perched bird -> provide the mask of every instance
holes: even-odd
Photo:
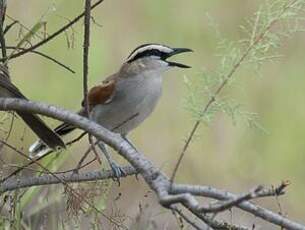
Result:
[[[107,129],[117,133],[121,134],[124,139],[128,141],[126,135],[144,121],[153,111],[161,95],[162,89],[162,73],[174,67],[186,68],[190,68],[189,66],[179,63],[166,60],[171,56],[185,52],[190,52],[193,50],[186,48],[172,48],[164,45],[156,44],[144,44],[133,50],[121,67],[118,72],[108,77],[99,85],[93,87],[88,93],[88,103],[90,114],[90,118]],[[50,151],[48,147],[41,141],[37,141],[29,148],[30,156],[35,157],[42,156]],[[122,171],[111,159],[107,152],[104,144],[100,141],[98,145],[105,155],[115,173],[119,176]],[[63,136],[73,131],[75,127],[67,123],[63,123],[54,130],[58,135]],[[79,112],[80,115],[85,115],[84,101],[82,104],[83,108]]]
[[[17,113],[23,120],[31,129],[41,140],[41,144],[42,143],[49,148],[54,150],[58,147],[64,149],[65,145],[61,138],[40,119],[37,115],[25,112],[22,112],[18,111]],[[5,98],[16,98],[23,99],[27,100],[27,98],[20,92],[18,88],[11,83],[6,72],[5,67],[1,66],[0,67],[1,71],[0,72],[0,97]]]

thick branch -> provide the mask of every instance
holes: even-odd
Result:
[[[262,207],[247,201],[244,201],[236,206],[243,210],[274,224],[287,228],[287,229],[304,230],[305,226],[301,224],[292,221],[280,215]],[[237,195],[229,192],[213,188],[209,186],[204,186],[182,185],[173,185],[172,190],[173,193],[181,194],[182,193],[187,193],[198,196],[202,196],[220,200],[236,199]]]
[[[103,180],[110,179],[114,177],[112,170],[106,170],[100,171],[83,173],[79,174],[72,172],[57,175],[58,179],[52,175],[48,175],[28,177],[13,178],[6,181],[0,185],[0,193],[2,193],[13,190],[35,186],[47,185],[56,184],[61,184],[63,180],[67,183],[95,181],[99,180]],[[137,172],[131,166],[127,166],[123,168],[125,173],[126,171],[126,176],[132,175]]]
[[[202,215],[199,203],[195,198],[195,196],[202,196],[204,195],[219,200],[233,200],[237,198],[236,195],[223,191],[208,187],[184,185],[179,185],[173,184],[172,190],[170,187],[170,182],[168,178],[144,156],[141,152],[137,152],[134,148],[119,135],[109,131],[96,123],[86,118],[58,107],[41,103],[28,101],[19,99],[7,98],[6,99],[2,98],[0,101],[0,110],[8,111],[9,110],[22,111],[41,114],[69,123],[86,131],[113,148],[129,162],[137,172],[141,174],[148,185],[157,195],[161,204],[168,208],[169,208],[176,203],[180,203],[190,210],[194,215],[198,216]],[[305,230],[305,226],[292,221],[273,212],[243,200],[241,203],[236,203],[235,205],[243,210],[272,223],[288,229]]]

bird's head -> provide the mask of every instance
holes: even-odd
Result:
[[[156,44],[145,44],[140,46],[133,50],[126,60],[125,65],[131,70],[136,70],[137,72],[144,71],[154,72],[161,73],[173,67],[186,68],[190,68],[190,66],[181,63],[170,61],[167,59],[175,55],[186,52],[192,52],[192,50],[187,48],[172,48],[164,45]]]

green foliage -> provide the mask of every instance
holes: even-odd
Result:
[[[236,124],[238,119],[246,122],[247,126],[257,128],[266,132],[263,127],[259,124],[257,114],[245,111],[242,105],[229,97],[220,95],[224,88],[236,84],[236,72],[240,69],[246,67],[252,69],[255,73],[259,72],[261,66],[282,56],[277,53],[283,39],[289,37],[297,32],[304,31],[304,17],[300,16],[305,6],[305,0],[288,1],[284,0],[273,0],[261,5],[258,10],[251,19],[246,20],[245,25],[241,25],[240,27],[244,33],[245,37],[237,41],[231,41],[224,38],[214,20],[209,16],[210,26],[214,30],[219,41],[217,48],[217,55],[220,59],[216,69],[212,72],[204,71],[199,77],[194,80],[185,77],[185,84],[188,90],[188,96],[186,101],[187,109],[192,112],[196,120],[201,120],[208,124],[215,118],[215,115],[221,112],[231,117],[233,124]],[[209,103],[213,98],[215,98],[215,102]]]
[[[273,19],[278,18],[282,8],[288,1],[280,0],[268,1],[249,19],[244,22],[240,29],[244,36],[236,42],[226,39],[232,30],[226,32],[222,29],[239,23],[246,14],[238,8],[248,6],[245,2],[249,2],[251,10],[261,1],[209,1],[195,0],[190,2],[180,1],[131,1],[106,1],[93,15],[102,28],[92,25],[90,76],[91,85],[101,81],[104,77],[117,69],[129,51],[139,44],[146,42],[157,42],[177,46],[193,48],[196,52],[189,56],[189,63],[194,67],[185,79],[188,90],[187,107],[195,117],[208,124],[212,123],[218,114],[224,114],[232,119],[233,124],[246,124],[252,127],[260,127],[257,113],[247,112],[247,106],[234,96],[235,89],[242,88],[240,76],[244,78],[261,73],[261,67],[266,63],[275,61],[288,51],[281,49],[282,41],[296,32],[303,30],[304,19],[300,16],[305,1],[296,1],[293,7],[282,15],[281,19],[251,51],[238,69],[240,74],[235,73],[221,93],[206,113],[202,114],[202,108],[215,93],[216,89],[226,78],[231,70],[255,39]],[[238,147],[231,140],[237,136],[224,128],[221,138],[214,138],[215,129],[206,133],[207,138],[197,142],[180,172],[185,181],[206,184],[212,183],[226,186],[238,190],[259,183],[276,183],[284,177],[295,177],[294,188],[289,191],[287,205],[295,208],[283,210],[291,216],[302,219],[304,195],[304,128],[301,124],[304,120],[304,111],[301,106],[304,101],[302,95],[304,84],[302,76],[305,70],[296,58],[303,58],[303,52],[298,56],[294,54],[284,68],[277,64],[282,73],[278,82],[273,84],[278,88],[278,93],[265,99],[264,94],[269,94],[269,88],[255,93],[246,92],[251,101],[264,100],[276,104],[273,108],[268,104],[266,110],[260,102],[257,111],[269,112],[268,131],[273,124],[275,136],[268,135],[251,134],[249,142],[244,137]],[[81,90],[82,22],[64,37],[55,40],[40,50],[57,58],[77,70],[78,74],[74,77],[48,63],[29,54],[10,63],[11,78],[29,98],[62,106],[74,110],[78,109],[81,98]],[[49,195],[40,187],[19,191],[17,199],[15,193],[9,194],[16,208],[10,208],[7,202],[3,210],[17,210],[14,215],[1,215],[0,226],[8,226],[12,223],[25,229],[34,229],[42,226],[48,229],[81,229],[80,223],[92,222],[92,228],[101,228],[106,220],[89,208],[85,214],[79,214],[79,219],[67,217],[65,209],[67,196],[62,194],[62,186],[53,186],[46,188],[53,193]],[[135,132],[133,138],[142,150],[158,164],[162,165],[166,162],[175,162],[177,148],[181,143],[181,136],[189,127],[184,115],[176,113],[181,92],[178,78],[166,78],[164,83],[170,82],[171,86],[165,85],[162,101],[153,117]],[[18,44],[35,25],[41,21],[47,21],[48,31],[52,32],[75,15],[79,13],[83,4],[79,2],[54,0],[57,8],[55,13],[48,14],[48,18],[41,16],[42,9],[48,8],[52,1],[41,1],[37,2],[29,0],[31,7],[31,14],[22,14],[23,1],[8,8],[8,13],[24,24],[12,29],[7,40],[9,45]],[[55,172],[63,162],[65,169],[73,168],[87,144],[77,144],[77,150],[60,156],[49,166]],[[213,60],[215,36],[205,27],[207,19],[203,16],[208,10],[217,20],[209,19],[210,29],[214,30],[218,41],[216,54],[220,61],[216,68],[208,68],[198,75],[194,74],[203,64]],[[131,189],[132,183],[126,190],[121,191],[128,200],[132,199],[127,209],[136,209],[140,195],[135,202],[134,190],[138,192],[138,185]],[[102,209],[111,209],[113,205],[107,202],[107,193],[94,198],[95,205]],[[29,39],[34,45],[46,35],[41,26]],[[7,162],[22,164],[16,154],[4,150],[1,156],[8,158]],[[28,136],[22,144],[25,150],[35,138],[29,131]],[[299,49],[285,41],[292,53],[304,48],[303,39]],[[19,145],[16,129],[9,141]],[[47,218],[49,222],[45,225],[39,218],[45,219],[46,213],[52,213],[53,217]],[[290,111],[295,111],[297,106],[299,111],[292,119]],[[285,78],[290,74],[296,76],[288,82]],[[124,209],[124,201],[120,201],[118,209]],[[84,184],[80,187],[93,188],[88,184]],[[159,147],[151,150],[150,145],[154,147],[157,142]],[[177,70],[169,74],[181,75]],[[220,21],[226,19],[219,25],[212,21]],[[156,212],[151,206],[148,211]],[[30,46],[26,41],[22,46]],[[10,122],[9,115],[4,120]],[[223,139],[230,142],[224,144]],[[144,229],[147,225],[139,225]],[[95,168],[88,166],[88,170]],[[284,129],[280,126],[285,123]]]

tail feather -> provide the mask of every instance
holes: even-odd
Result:
[[[61,125],[57,126],[54,130],[59,136],[63,136],[70,133],[71,132],[76,129],[76,127],[71,125],[67,123],[62,123]]]
[[[38,158],[49,153],[50,152],[54,151],[50,148],[40,140],[39,140],[37,141],[29,147],[29,157],[33,159],[34,158]]]
[[[60,137],[60,136],[53,131],[36,115],[28,113],[20,112],[18,112],[18,114],[24,121],[33,131],[46,145],[53,149],[57,149],[55,148],[60,147],[64,148],[66,146]]]
[[[39,140],[30,146],[29,151],[30,155],[28,155],[32,158],[35,158],[40,157],[53,151],[54,149],[49,148],[49,146],[41,140]],[[62,137],[70,133],[74,130],[76,129],[76,127],[72,125],[65,123],[63,123],[54,129],[54,131],[58,136]]]

